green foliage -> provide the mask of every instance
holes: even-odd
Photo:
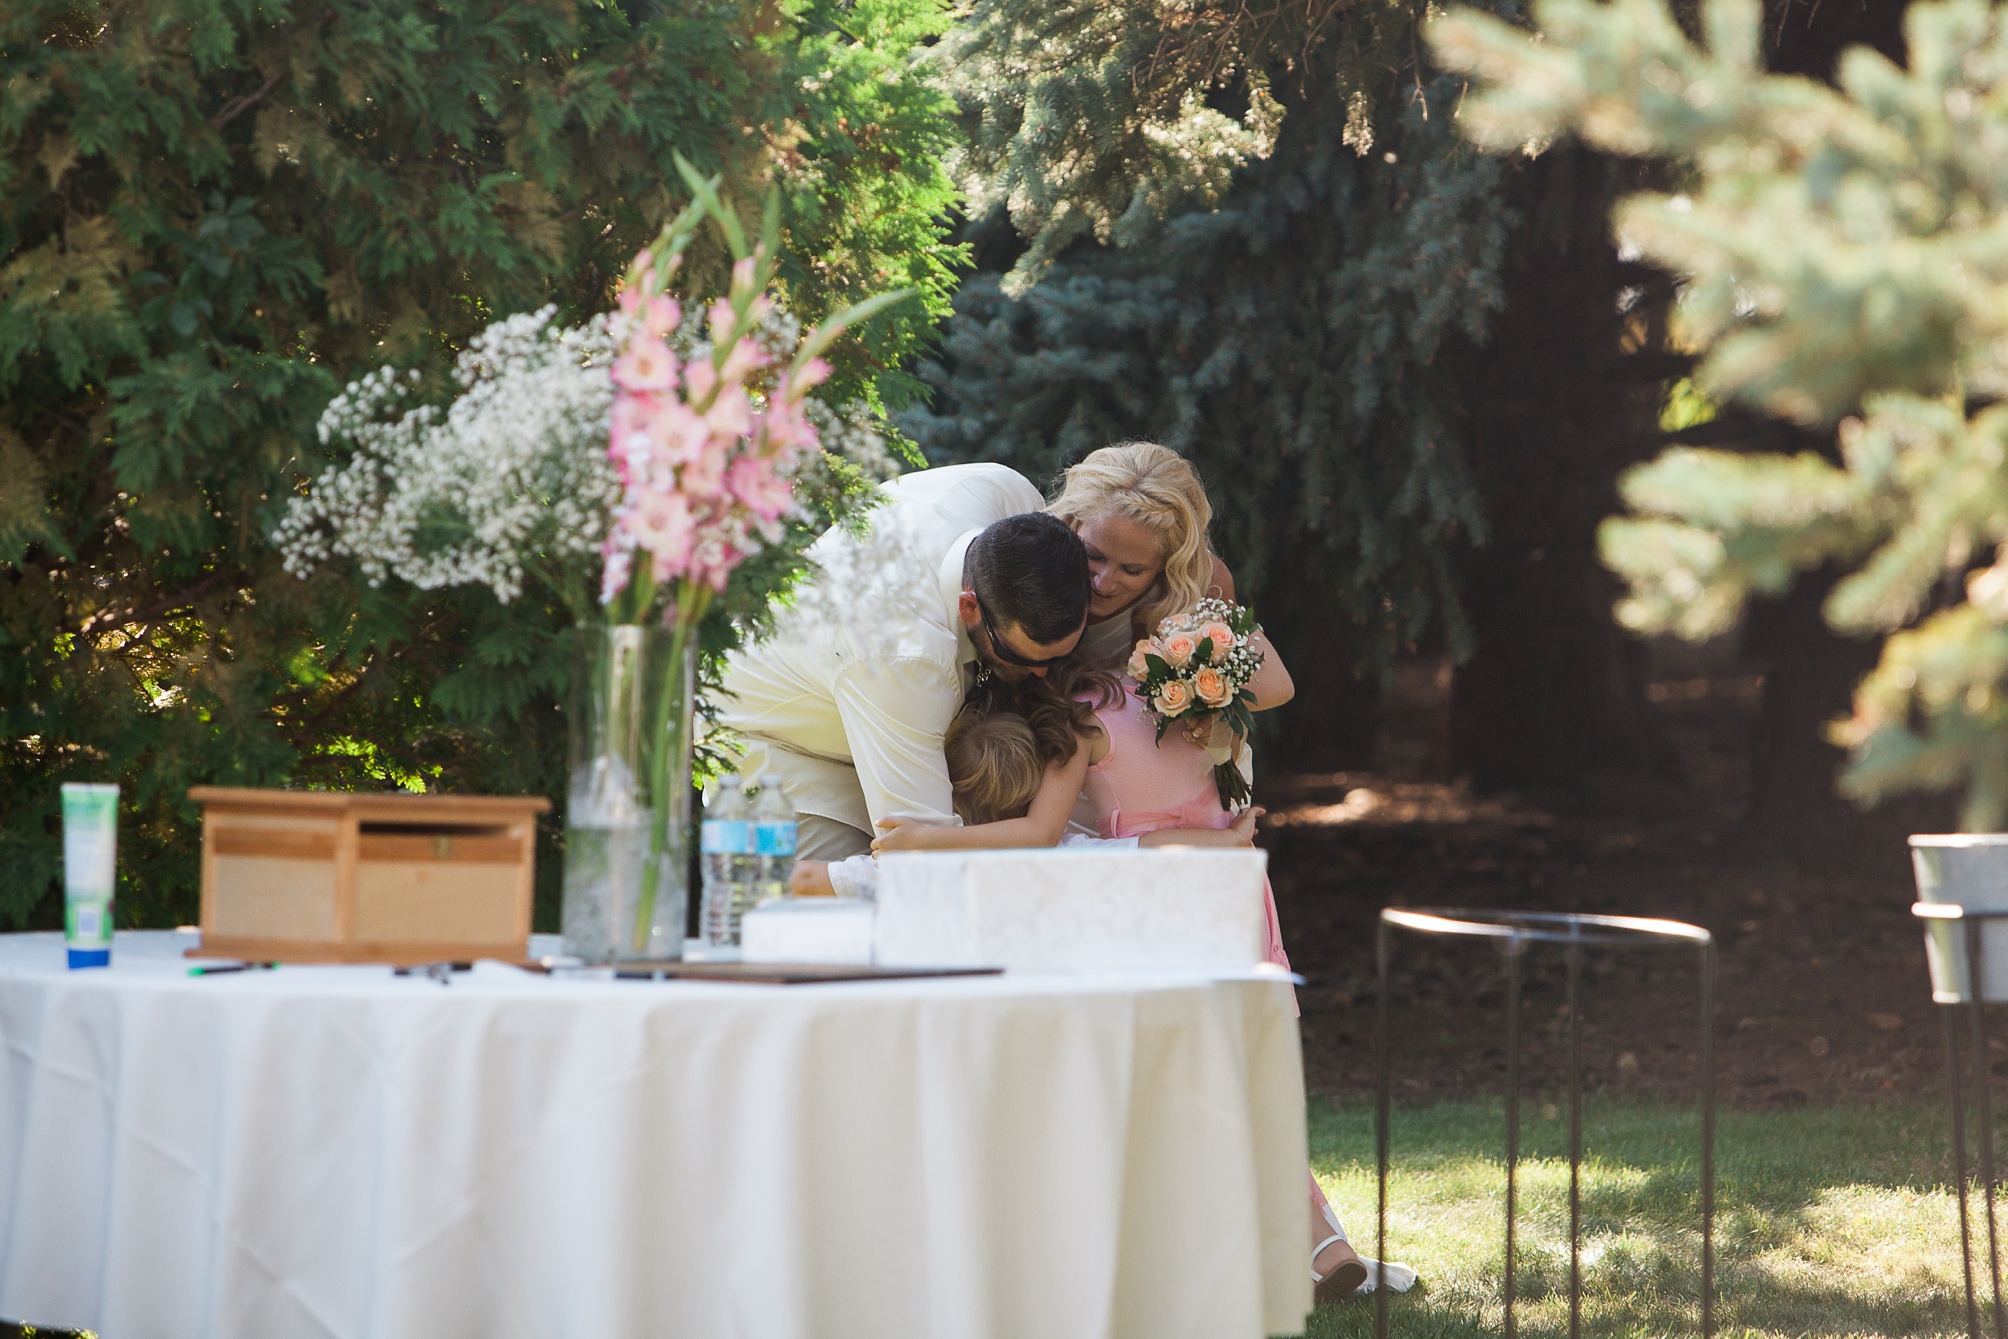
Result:
[[[552,601],[499,604],[484,591],[372,590],[329,569],[302,583],[284,574],[267,540],[285,499],[325,465],[312,423],[341,382],[386,361],[437,367],[494,316],[554,301],[571,320],[609,304],[613,280],[682,200],[671,154],[680,151],[742,201],[780,185],[790,301],[811,316],[897,283],[918,287],[926,301],[889,312],[833,350],[833,395],[902,396],[893,367],[917,345],[944,304],[956,251],[940,235],[951,192],[938,158],[950,132],[946,102],[914,72],[911,46],[943,23],[937,0],[688,0],[661,4],[230,0],[22,0],[0,8],[0,743],[0,924],[47,916],[58,870],[56,784],[111,779],[125,785],[120,911],[128,925],[192,919],[195,876],[191,782],[554,792],[563,767],[556,693],[568,675],[567,612]],[[692,256],[692,274],[723,273],[717,253]]]
[[[1070,242],[1086,234],[1125,246],[1180,207],[1216,204],[1227,192],[1234,169],[1271,152],[1284,109],[1271,92],[1272,69],[1306,57],[1339,23],[1345,6],[1332,0],[1239,7],[1142,2],[977,0],[932,55],[957,100],[966,141],[953,165],[976,218],[1002,206],[1032,243],[1003,284],[1014,295],[1041,277]],[[1229,114],[1208,94],[1239,93],[1240,114]]]
[[[1831,731],[1854,755],[1842,788],[1865,802],[1904,789],[1966,787],[1965,826],[1996,829],[2008,816],[2008,566],[1968,569],[1989,547],[2008,542],[2007,407],[1997,403],[2008,383],[2008,21],[1980,0],[1913,4],[1906,14],[1907,70],[1864,48],[1842,57],[1837,87],[1763,74],[1757,63],[1761,13],[1754,0],[1710,0],[1701,13],[1706,46],[1691,42],[1657,0],[1546,0],[1533,10],[1541,38],[1467,11],[1436,21],[1429,36],[1441,61],[1478,79],[1462,120],[1477,141],[1504,152],[1569,131],[1610,152],[1680,159],[1691,171],[1685,193],[1633,195],[1614,214],[1619,236],[1684,283],[1675,313],[1678,336],[1707,351],[1695,378],[1708,397],[1740,400],[1806,425],[1840,423],[1838,460],[1675,450],[1626,477],[1621,492],[1635,515],[1604,526],[1604,556],[1632,587],[1618,614],[1629,626],[1702,638],[1727,626],[1749,595],[1781,592],[1797,574],[1830,563],[1852,572],[1831,592],[1824,614],[1839,631],[1886,637],[1880,666],[1859,687],[1853,715]]]
[[[1407,49],[1398,11],[1376,11],[1389,30],[1350,29],[1326,42],[1297,82],[1277,85],[1288,110],[1273,154],[1238,171],[1232,191],[1215,208],[1183,212],[1120,247],[1076,246],[1018,299],[994,273],[965,284],[938,361],[922,370],[940,391],[931,409],[903,415],[901,423],[934,459],[999,459],[1042,481],[1095,448],[1134,437],[1163,442],[1195,462],[1215,505],[1216,539],[1244,592],[1256,595],[1282,566],[1302,575],[1321,599],[1361,628],[1361,659],[1373,665],[1443,616],[1460,651],[1469,644],[1458,610],[1451,542],[1482,531],[1478,497],[1460,443],[1456,397],[1438,357],[1453,335],[1480,340],[1501,300],[1501,261],[1514,220],[1499,200],[1506,167],[1460,143],[1450,124],[1459,81],[1388,76],[1374,59]]]

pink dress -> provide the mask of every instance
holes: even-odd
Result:
[[[1094,809],[1102,838],[1132,837],[1167,828],[1220,829],[1230,826],[1233,818],[1220,802],[1209,757],[1177,724],[1166,730],[1161,743],[1155,740],[1156,723],[1139,699],[1127,691],[1121,703],[1095,710],[1109,748],[1102,762],[1089,767],[1083,790]],[[1265,878],[1265,898],[1268,933],[1267,962],[1289,967],[1282,943],[1273,894]]]

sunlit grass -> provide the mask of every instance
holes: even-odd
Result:
[[[1965,1333],[1956,1203],[1949,1185],[1947,1114],[1939,1105],[1916,1103],[1865,1108],[1723,1113],[1718,1122],[1716,1321],[1723,1336],[1952,1335]],[[1583,1333],[1631,1336],[1699,1333],[1699,1117],[1681,1107],[1596,1100],[1587,1108],[1583,1186]],[[1502,1324],[1503,1124],[1500,1105],[1472,1102],[1395,1113],[1388,1253],[1420,1269],[1424,1280],[1411,1294],[1390,1298],[1390,1333],[1405,1336],[1497,1335]],[[1552,1104],[1523,1103],[1516,1322],[1527,1336],[1566,1334],[1568,1285],[1566,1123]],[[1311,1131],[1313,1164],[1362,1254],[1373,1254],[1374,1181],[1372,1112],[1313,1104]],[[1371,1301],[1320,1310],[1308,1331],[1316,1339],[1372,1334]]]

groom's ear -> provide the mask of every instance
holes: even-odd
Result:
[[[981,610],[974,592],[969,590],[963,590],[958,599],[958,613],[965,628],[974,629],[981,623]]]

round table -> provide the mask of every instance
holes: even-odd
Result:
[[[1302,1063],[1288,985],[1274,978],[1011,976],[788,987],[545,976],[486,962],[443,983],[378,967],[303,967],[190,977],[188,933],[120,933],[110,969],[66,971],[60,935],[0,935],[0,1317],[126,1336],[612,1338],[618,1336],[1252,1336],[1300,1330],[1307,1307]]]

